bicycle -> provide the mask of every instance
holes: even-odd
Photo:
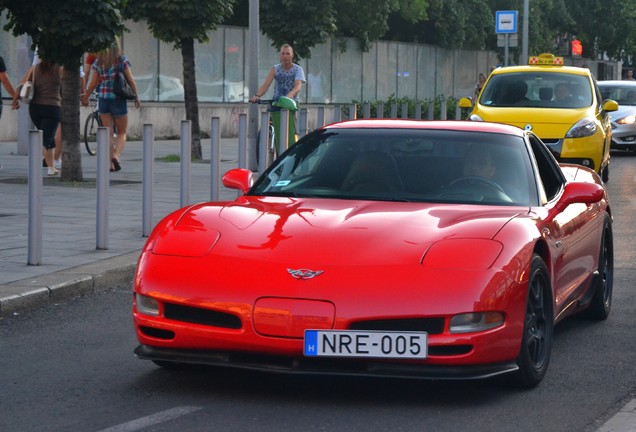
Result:
[[[102,121],[101,121],[97,107],[97,97],[94,93],[90,99],[93,110],[86,119],[84,127],[84,139],[85,147],[89,155],[96,156],[97,148],[97,133],[98,127],[102,126]]]
[[[270,120],[267,129],[268,136],[266,158],[267,165],[274,161],[278,156],[280,137],[279,131],[280,127],[281,113],[280,109],[286,109],[290,111],[288,129],[288,146],[295,144],[298,139],[296,131],[295,118],[294,112],[298,110],[297,103],[292,99],[284,96],[274,100],[259,99],[254,103],[261,104],[268,104],[280,110],[270,111]],[[260,142],[261,130],[258,131],[257,140],[257,148],[256,155],[257,165],[260,161]]]

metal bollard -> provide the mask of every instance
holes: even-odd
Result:
[[[267,167],[269,162],[268,159],[268,142],[269,128],[270,114],[267,110],[261,113],[260,130],[261,130],[259,138],[258,146],[259,160],[259,173],[263,173]]]
[[[325,125],[325,108],[324,106],[320,106],[318,109],[317,120],[317,128],[321,127]]]
[[[371,116],[370,114],[371,110],[371,106],[369,102],[365,102],[363,105],[362,110],[362,114],[363,118],[370,118]]]
[[[434,120],[434,101],[429,101],[428,104],[428,109],[427,116],[428,120]]]
[[[349,108],[348,106],[349,112],[349,117],[348,115],[349,120],[355,120],[357,117],[357,105],[355,104],[349,104]]]
[[[404,119],[408,119],[408,103],[405,102],[402,104],[401,117]]]
[[[142,183],[142,237],[149,237],[153,227],[152,207],[153,197],[154,173],[154,133],[152,124],[144,124],[142,133],[143,147],[142,166],[143,164]]]
[[[415,111],[414,118],[418,120],[421,120],[422,116],[422,106],[421,102],[418,101],[415,106]]]
[[[238,168],[247,168],[247,115],[244,113],[240,113],[239,116],[238,144]]]
[[[447,120],[447,102],[445,98],[444,97],[441,101],[441,106],[440,111],[441,109],[440,118],[442,120]]]
[[[40,265],[42,262],[42,250],[43,244],[42,240],[43,236],[42,231],[42,196],[43,184],[41,154],[42,150],[43,134],[41,130],[29,130],[29,149],[28,200],[28,250],[27,265]]]
[[[308,112],[306,108],[302,108],[300,111],[299,120],[298,130],[298,134],[299,138],[300,138],[304,137],[307,133],[308,130],[307,123]]]
[[[97,195],[96,218],[96,249],[101,250],[105,250],[109,249],[109,240],[108,236],[109,226],[109,195],[110,165],[111,161],[110,154],[110,147],[111,133],[109,127],[98,127],[97,136],[97,174],[96,183]]]
[[[180,207],[184,207],[190,203],[190,178],[191,156],[191,120],[181,120],[181,181],[180,196]]]
[[[383,102],[379,102],[376,107],[376,118],[384,118],[384,104]]]
[[[397,109],[397,105],[398,104],[395,103],[391,104],[390,117],[394,119],[398,117]]]
[[[334,108],[334,114],[333,121],[336,122],[340,122],[342,118],[342,114],[341,107],[340,105],[336,105]]]
[[[211,154],[210,159],[211,181],[210,201],[218,201],[220,198],[220,166],[221,162],[220,155],[220,139],[221,135],[220,124],[220,117],[211,117]]]

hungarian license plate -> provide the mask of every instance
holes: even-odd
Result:
[[[304,355],[310,357],[318,356],[333,357],[358,357],[381,358],[422,359],[427,357],[427,333],[419,332],[397,332],[363,331],[313,330],[306,330],[304,337]]]

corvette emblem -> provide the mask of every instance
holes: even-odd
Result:
[[[287,269],[288,273],[293,277],[297,279],[303,279],[301,280],[311,279],[323,273],[323,271],[321,270],[315,271],[307,269]]]
[[[531,124],[526,124],[524,128],[527,131],[532,131],[533,128]]]

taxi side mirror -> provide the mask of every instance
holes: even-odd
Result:
[[[461,98],[458,102],[459,107],[462,108],[472,108],[472,101],[468,98]]]
[[[608,99],[603,102],[602,109],[602,111],[607,112],[613,112],[618,110],[619,109],[619,105],[616,101],[611,99]]]

